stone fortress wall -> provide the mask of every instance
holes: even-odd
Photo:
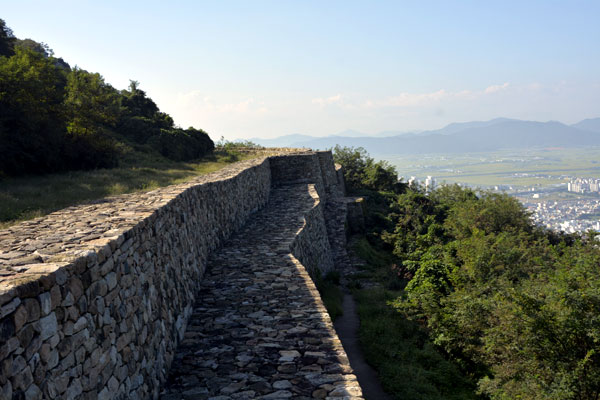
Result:
[[[315,183],[313,197],[321,200],[303,217],[305,222],[291,246],[293,254],[313,273],[318,269],[323,273],[334,266],[323,214],[325,200],[344,193],[341,171],[335,169],[330,152],[313,152],[305,150],[283,155],[266,157],[239,163],[220,171],[180,184],[145,193],[113,197],[87,205],[73,207],[0,231],[0,398],[64,398],[69,399],[156,398],[165,379],[176,348],[183,336],[194,302],[195,292],[203,275],[208,254],[214,251],[256,211],[267,203],[271,188],[291,183],[306,182]]]

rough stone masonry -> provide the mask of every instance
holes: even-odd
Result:
[[[288,282],[282,265],[272,264],[279,272],[264,296],[274,295],[286,285],[297,288],[295,300],[288,303],[298,312],[287,314],[285,325],[299,326],[297,340],[307,344],[294,350],[278,349],[278,359],[288,357],[298,370],[308,373],[307,381],[317,385],[313,390],[291,376],[265,379],[273,391],[245,389],[255,383],[240,376],[226,385],[233,385],[223,393],[221,387],[211,388],[208,393],[183,398],[204,398],[217,391],[219,398],[290,397],[361,397],[360,392],[316,291],[306,274],[325,273],[333,264],[323,219],[322,204],[344,194],[341,173],[334,168],[331,153],[304,151],[243,162],[188,182],[145,193],[108,198],[88,205],[73,207],[0,231],[0,399],[67,399],[158,398],[164,387],[179,344],[189,338],[185,328],[202,316],[203,307],[214,308],[209,299],[203,306],[202,285],[207,262],[237,247],[219,247],[272,199],[281,199],[282,193],[288,193],[290,200],[305,197],[305,207],[285,217],[300,224],[282,238],[280,251],[285,251],[294,278]],[[253,314],[257,324],[263,323],[266,314]],[[236,278],[235,268],[219,279]],[[234,265],[241,275],[248,273],[244,265]],[[279,312],[284,313],[285,300],[277,300]],[[255,238],[267,236],[269,231],[256,231]],[[211,282],[220,267],[210,269]],[[313,327],[305,326],[303,321],[312,319]],[[198,357],[211,350],[200,348]],[[273,261],[282,256],[275,250]]]

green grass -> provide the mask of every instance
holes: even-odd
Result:
[[[356,255],[366,262],[370,269],[378,269],[385,268],[390,265],[391,261],[391,257],[385,252],[374,249],[365,237],[361,237],[354,243],[353,250]]]
[[[394,267],[394,258],[387,251],[375,248],[365,237],[355,237],[352,251],[366,262],[365,268],[353,276],[352,288],[360,320],[359,336],[361,347],[368,363],[376,369],[384,389],[398,399],[431,400],[466,400],[478,398],[475,392],[475,385],[464,376],[456,365],[446,359],[443,353],[428,340],[426,331],[416,323],[407,319],[390,304],[401,295],[406,282],[398,276]],[[381,287],[361,290],[363,280],[379,281]]]
[[[238,160],[252,158],[251,154],[224,153],[211,155],[197,162],[173,162],[160,157],[131,151],[121,162],[121,167],[86,171],[75,171],[57,174],[0,179],[0,230],[18,222],[38,217],[69,206],[85,203],[108,196],[151,190],[164,186],[180,183],[202,174],[210,173]]]
[[[394,267],[394,257],[386,251],[377,249],[371,245],[366,237],[360,237],[353,245],[352,252],[366,262],[364,269],[353,276],[353,282],[352,287],[362,287],[361,280],[363,279],[380,282],[385,287],[389,289],[396,290],[404,287],[406,282],[398,276]]]
[[[427,340],[427,336],[417,324],[405,318],[388,303],[400,296],[401,292],[381,289],[366,289],[353,291],[359,316],[361,322],[359,332],[360,343],[368,363],[374,366],[378,372],[380,380],[385,390],[398,399],[425,400],[460,400],[477,399],[474,386],[463,376],[457,366],[449,361]]]
[[[332,271],[323,278],[320,275],[316,277],[315,284],[320,294],[322,300],[333,322],[334,320],[343,314],[342,302],[343,300],[343,294],[340,288],[340,276],[338,271]]]

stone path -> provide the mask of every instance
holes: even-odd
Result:
[[[364,395],[367,399],[380,400],[390,400],[393,398],[385,392],[379,380],[377,372],[367,363],[360,346],[358,333],[360,323],[356,308],[355,301],[350,293],[345,293],[343,300],[343,315],[337,318],[334,325],[338,335],[343,344],[345,350],[353,368],[357,376]]]
[[[322,398],[362,399],[362,393],[345,353],[316,289],[306,270],[290,252],[290,247],[297,233],[303,226],[302,215],[314,206],[315,200],[307,195],[307,184],[288,186],[273,190],[267,207],[253,216],[243,229],[232,237],[224,247],[211,256],[184,339],[178,348],[168,381],[161,393],[162,400],[191,399],[277,399],[292,398],[299,399]]]

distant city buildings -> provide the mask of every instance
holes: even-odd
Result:
[[[436,188],[436,180],[431,176],[427,176],[427,177],[424,182],[419,182],[415,176],[411,176],[407,181],[407,182],[409,186],[413,186],[421,184],[423,184],[426,191],[428,192]],[[401,180],[404,179],[402,176]]]
[[[557,186],[530,188],[522,188],[514,194],[532,214],[532,218],[536,224],[554,230],[568,233],[583,232],[590,230],[600,231],[600,179],[592,178],[562,177],[569,179],[568,183]],[[559,194],[564,191],[566,186],[567,191],[577,194],[588,194],[584,196],[573,195],[565,197]]]
[[[549,229],[568,233],[583,232],[590,230],[600,231],[600,179],[590,178],[578,178],[570,177],[568,184],[564,183],[547,187],[541,186],[533,186],[497,185],[488,187],[495,191],[511,191],[513,196],[517,197],[530,212],[534,222]],[[410,187],[420,185],[427,192],[434,190],[438,184],[433,176],[427,176],[425,180],[421,181],[414,176],[410,176],[406,181]],[[568,191],[576,193],[597,193],[597,196],[572,196],[556,201],[543,199],[549,195],[554,196],[558,193],[564,193],[566,185]],[[563,175],[562,179],[569,178]]]
[[[600,179],[590,178],[574,178],[576,179],[571,179],[567,185],[567,189],[569,192],[582,193],[596,193],[600,192]]]
[[[600,214],[600,200],[596,199],[577,199],[579,200],[559,201],[548,201],[532,202],[524,201],[524,205],[528,210],[532,212],[532,218],[537,224],[556,231],[562,231],[567,233],[582,232],[592,229],[600,232],[600,222],[598,218]]]
[[[426,180],[425,181],[425,190],[428,191],[435,189],[436,182],[434,178],[431,176],[427,176]]]

